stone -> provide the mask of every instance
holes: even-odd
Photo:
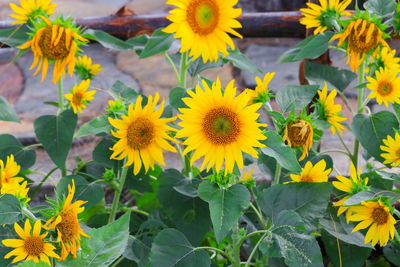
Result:
[[[172,6],[167,5],[165,0],[134,0],[127,4],[127,7],[132,10],[137,14],[158,14],[166,11],[169,7],[174,7]]]
[[[9,103],[13,104],[17,101],[21,94],[23,89],[24,83],[22,73],[18,66],[14,63],[0,65],[0,95],[6,98]]]

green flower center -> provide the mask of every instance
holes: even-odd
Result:
[[[380,95],[385,96],[391,94],[392,90],[393,92],[393,87],[391,83],[386,81],[383,81],[378,84],[378,90],[377,90]]]
[[[194,0],[188,5],[186,13],[186,17],[189,24],[192,30],[196,33],[202,35],[206,35],[212,33],[218,24],[219,18],[219,10],[217,4],[212,0]]]
[[[225,107],[219,107],[211,110],[207,113],[205,117],[202,125],[203,131],[209,141],[217,145],[223,145],[235,142],[237,138],[240,133],[240,122],[237,114],[230,109]]]

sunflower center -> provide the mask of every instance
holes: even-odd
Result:
[[[240,122],[237,114],[230,109],[225,107],[219,107],[211,110],[206,114],[202,126],[203,130],[208,140],[214,144],[219,145],[225,145],[236,141],[237,138],[240,133]]]
[[[365,28],[363,28],[364,20],[356,26],[358,27],[353,26],[349,35],[348,44],[351,50],[360,53],[366,53],[376,48],[379,43],[379,38],[380,29],[374,24],[367,21]]]
[[[313,182],[314,181],[312,176],[307,175],[303,175],[305,176],[302,176],[301,181],[306,182]]]
[[[218,24],[219,18],[219,9],[217,5],[214,0],[193,0],[188,6],[186,13],[186,17],[189,24],[192,30],[196,33],[201,35],[205,35],[209,34],[214,31]]]
[[[385,81],[378,83],[378,90],[376,90],[380,93],[379,94],[384,96],[388,95],[393,91],[393,87],[391,83],[386,81]]]
[[[303,120],[298,120],[298,121],[291,123],[289,123],[287,127],[288,135],[292,147],[301,147],[305,145],[311,133],[310,127],[309,126],[307,122]]]
[[[56,229],[60,231],[61,233],[62,242],[70,242],[74,240],[75,238],[79,233],[79,224],[77,216],[73,210],[69,209],[70,210],[65,210],[61,212],[60,217],[61,215],[62,220],[58,225],[57,223]]]
[[[44,244],[40,236],[33,235],[26,238],[24,242],[24,248],[26,252],[29,256],[38,256],[42,253],[43,253],[44,248]]]
[[[154,138],[155,132],[154,125],[149,119],[145,118],[138,118],[129,125],[127,132],[128,146],[129,146],[134,149],[138,150],[143,149],[150,145]]]
[[[83,98],[83,94],[80,92],[76,92],[78,93],[74,93],[73,96],[72,101],[74,105],[80,105],[82,102]]]
[[[372,217],[374,221],[375,222],[379,225],[385,224],[388,220],[388,215],[387,211],[383,208],[382,207],[378,207],[377,209],[376,207],[372,213]]]
[[[51,26],[47,26],[43,31],[38,42],[41,51],[44,57],[54,60],[58,60],[63,59],[67,57],[70,51],[69,44],[67,48],[65,28],[61,27],[54,28]],[[54,33],[54,38],[53,36]]]

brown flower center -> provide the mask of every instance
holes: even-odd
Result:
[[[230,143],[235,142],[240,133],[240,121],[238,115],[230,109],[225,107],[218,107],[209,111],[205,116],[202,126],[203,131],[209,141],[216,145],[225,145]]]
[[[377,209],[376,207],[372,213],[372,217],[375,223],[377,223],[379,225],[385,224],[388,220],[388,212],[382,207],[378,207]]]
[[[134,149],[138,150],[143,149],[150,145],[154,138],[155,132],[154,125],[149,119],[145,118],[138,118],[129,125],[127,132],[128,146],[129,146]]]
[[[39,256],[44,250],[44,244],[40,236],[34,235],[26,238],[24,242],[24,248],[28,255],[31,256]]]
[[[78,105],[82,104],[83,96],[84,95],[80,92],[76,92],[78,93],[74,93],[72,98],[72,102],[74,105]]]
[[[295,122],[287,124],[287,134],[290,141],[292,147],[302,147],[306,144],[309,137],[311,133],[311,127],[307,121],[300,119]]]
[[[214,31],[218,24],[219,18],[219,9],[217,5],[214,0],[192,0],[189,4],[187,8],[186,15],[187,20],[192,30],[196,33],[202,35],[206,35]]]
[[[400,147],[396,152],[396,156],[397,156],[399,160],[400,158]]]
[[[305,175],[301,177],[301,181],[306,182],[313,182],[314,180],[312,179],[314,178],[308,175]]]
[[[70,210],[63,210],[60,215],[62,219],[62,220],[58,225],[57,223],[56,229],[60,231],[61,233],[62,242],[70,242],[76,239],[77,235],[79,235],[79,230],[80,228],[77,216],[73,210],[69,209]]]
[[[366,53],[374,49],[378,46],[379,42],[379,38],[381,33],[379,28],[373,23],[371,23],[365,20],[361,20],[363,21],[356,27],[354,22],[348,38],[348,45],[351,50],[358,53]],[[367,24],[364,29],[363,24]]]
[[[70,51],[70,45],[72,41],[72,37],[70,40],[68,46],[66,43],[66,33],[64,27],[58,27],[53,29],[53,26],[47,26],[43,31],[38,42],[41,51],[46,58],[54,60],[58,60],[63,59],[67,57]],[[54,40],[53,37],[53,31],[55,31],[54,36]]]
[[[380,95],[385,96],[391,94],[392,90],[393,92],[393,87],[392,83],[385,81],[383,81],[378,84],[378,88],[377,90]]]

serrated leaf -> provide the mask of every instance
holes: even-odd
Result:
[[[88,38],[96,41],[102,45],[103,47],[116,51],[123,51],[132,50],[133,46],[132,45],[117,38],[105,32],[104,31],[91,29],[89,28],[84,31],[83,35],[84,35]]]
[[[6,161],[7,156],[13,154],[17,163],[21,166],[21,172],[33,166],[36,160],[36,153],[34,150],[26,149],[14,136],[7,134],[2,134],[0,137],[0,160]]]
[[[9,224],[14,223],[18,221],[22,218],[20,202],[19,201],[15,196],[8,194],[2,194],[4,195],[0,195],[0,225],[5,224]]]
[[[76,134],[76,138],[83,137],[90,135],[96,135],[102,133],[107,133],[111,130],[111,126],[108,121],[108,117],[105,115],[98,117],[82,125]]]
[[[317,93],[319,86],[315,85],[288,85],[279,90],[276,95],[276,101],[283,112],[287,112],[292,110],[293,107],[296,110],[300,110],[304,109],[307,104],[309,104]]]
[[[152,35],[148,37],[147,43],[145,45],[143,49],[140,53],[139,56],[141,59],[149,57],[154,55],[163,53],[168,50],[171,46],[174,40],[173,36],[174,35],[163,32],[163,29],[159,29],[155,31],[154,31]]]
[[[20,122],[20,121],[14,109],[8,102],[4,97],[0,96],[0,121],[5,121]]]

